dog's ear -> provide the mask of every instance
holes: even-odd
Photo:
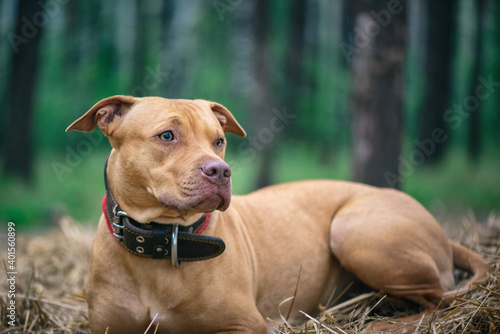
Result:
[[[229,110],[220,104],[213,102],[208,102],[210,107],[214,114],[221,124],[222,127],[225,133],[232,133],[241,137],[246,137],[246,132],[236,120]]]
[[[103,134],[109,137],[122,121],[123,117],[136,100],[133,96],[116,95],[102,100],[97,103],[81,117],[71,124],[66,130],[66,132],[73,130],[85,132],[91,132],[98,125]]]

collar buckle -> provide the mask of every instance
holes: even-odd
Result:
[[[124,227],[124,223],[122,219],[124,217],[129,218],[129,215],[124,211],[120,210],[118,204],[116,204],[113,208],[112,212],[113,210],[112,226],[114,231],[113,236],[121,243],[123,243],[124,239],[123,234]]]

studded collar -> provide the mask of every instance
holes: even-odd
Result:
[[[145,224],[137,222],[124,211],[120,207],[114,198],[107,177],[107,167],[108,161],[106,160],[104,175],[106,194],[103,199],[102,208],[109,229],[116,241],[120,243],[129,253],[139,257],[157,259],[170,259],[174,267],[179,267],[181,262],[201,261],[213,258],[222,254],[225,249],[225,244],[221,238],[202,235],[210,221],[210,213],[206,214],[193,224],[189,226],[180,226],[176,224],[166,224],[151,222]]]

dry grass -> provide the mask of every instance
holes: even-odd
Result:
[[[83,289],[88,261],[92,233],[65,217],[60,222],[61,229],[56,233],[39,236],[18,236],[16,289],[17,321],[15,327],[9,326],[7,316],[6,269],[1,269],[0,316],[0,333],[89,333],[86,305],[83,294]],[[500,218],[491,218],[485,223],[478,223],[473,219],[465,219],[460,228],[447,229],[451,237],[480,253],[493,264],[493,268],[486,282],[473,288],[450,307],[431,316],[430,324],[418,326],[416,333],[500,333]],[[419,312],[418,306],[404,301],[374,293],[362,295],[336,306],[323,310],[316,319],[309,319],[307,314],[303,316],[307,323],[297,328],[287,325],[277,327],[275,333],[357,333],[369,322],[375,319],[392,319]],[[457,279],[464,280],[464,273],[457,273]],[[149,332],[154,331],[154,324]]]
[[[14,328],[7,323],[11,320],[7,317],[6,303],[8,300],[5,275],[6,269],[2,268],[0,277],[2,286],[0,297],[1,333],[90,333],[87,315],[87,308],[83,293],[83,289],[88,263],[90,246],[93,234],[67,218],[63,218],[59,223],[61,229],[56,233],[39,236],[27,236],[17,235],[16,266],[16,307],[17,324]]]

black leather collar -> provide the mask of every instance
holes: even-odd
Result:
[[[203,216],[193,224],[189,226],[183,226],[151,222],[146,224],[137,222],[121,209],[119,205],[114,198],[108,183],[107,172],[108,159],[106,161],[104,172],[105,187],[106,189],[105,210],[106,219],[112,230],[114,238],[125,247],[128,252],[139,257],[158,259],[171,259],[173,267],[178,267],[182,261],[198,261],[210,259],[221,255],[225,249],[225,245],[222,239],[198,234],[196,234],[201,232],[209,219],[209,214]]]

